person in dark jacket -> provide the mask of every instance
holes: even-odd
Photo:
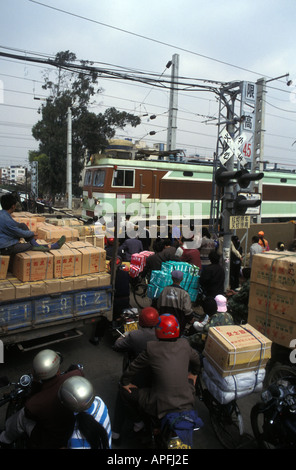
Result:
[[[117,339],[113,347],[114,351],[128,353],[130,361],[136,358],[140,353],[146,349],[148,342],[158,340],[155,333],[155,328],[159,320],[159,315],[157,310],[152,307],[146,307],[140,312],[139,319],[139,329],[131,331],[126,335]],[[113,425],[112,428],[112,439],[117,442],[120,440],[122,427],[125,419],[125,409],[120,392],[117,395],[116,400]],[[143,386],[150,383],[151,378],[150,371],[145,369],[146,370],[141,371],[135,379],[135,384]]]
[[[201,273],[200,278],[200,284],[206,296],[215,298],[219,294],[224,294],[224,289],[225,275],[223,267],[219,264],[220,257],[217,252],[214,250],[209,253],[209,259],[211,263],[210,265],[204,267]]]
[[[171,285],[164,287],[157,301],[157,306],[160,313],[169,313],[174,315],[177,319],[180,325],[180,330],[182,334],[186,325],[190,323],[193,317],[193,312],[191,299],[189,293],[184,289],[180,285],[183,279],[183,272],[178,270],[174,270],[171,274],[172,279],[173,283]]]
[[[152,270],[161,270],[162,263],[168,261],[179,261],[180,259],[175,255],[176,249],[170,245],[168,241],[164,241],[163,239],[156,239],[153,245],[153,249],[155,254],[149,256],[146,261],[146,264],[141,275],[143,278],[146,276],[150,277]]]
[[[141,241],[137,238],[128,238],[128,236],[121,246],[118,248],[118,254],[123,260],[124,261],[131,261],[131,258],[133,254],[139,253],[143,251],[143,245]]]
[[[20,223],[13,219],[12,214],[15,210],[17,202],[17,198],[8,192],[1,197],[1,202],[2,210],[0,210],[0,254],[2,255],[9,256],[28,251],[48,251],[52,249],[60,249],[67,239],[63,236],[55,243],[47,245],[42,245],[37,243],[34,232],[28,229],[25,223]],[[19,239],[23,238],[27,242],[23,243]]]
[[[165,417],[168,412],[179,412],[187,410],[194,410],[195,404],[195,385],[196,377],[200,371],[200,362],[198,353],[191,348],[188,342],[185,338],[180,338],[180,330],[178,320],[172,315],[168,314],[160,315],[159,323],[156,327],[156,335],[159,341],[151,341],[147,343],[147,349],[138,355],[121,377],[122,391],[123,398],[130,407],[130,413],[139,416],[139,413],[143,412],[161,419]],[[150,367],[153,375],[153,381],[151,387],[137,388],[133,382],[133,380],[137,373],[147,367]]]
[[[60,370],[61,358],[57,352],[47,349],[41,351],[34,357],[33,364],[33,375],[35,380],[32,394],[27,400],[24,407],[18,412],[11,416],[6,422],[5,429],[0,436],[0,443],[9,444],[15,441],[19,437],[25,434],[29,439],[29,447],[35,449],[53,449],[66,448],[68,440],[72,433],[74,422],[74,416],[72,412],[64,408],[60,402],[58,395],[59,388],[66,379],[75,375],[83,376],[82,371],[78,368],[73,367],[71,371],[61,374]]]

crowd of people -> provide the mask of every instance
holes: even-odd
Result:
[[[34,387],[23,408],[8,419],[0,437],[0,447],[8,446],[22,435],[26,435],[29,448],[37,449],[64,448],[87,449],[110,449],[120,438],[125,417],[132,419],[135,433],[145,429],[147,416],[153,416],[156,420],[170,419],[171,413],[189,413],[193,424],[202,424],[195,409],[195,383],[201,368],[202,354],[205,340],[210,327],[232,324],[246,320],[251,269],[254,254],[269,251],[269,244],[262,231],[252,238],[249,256],[249,268],[242,268],[243,253],[239,238],[233,235],[231,242],[230,273],[230,292],[225,292],[225,274],[221,262],[223,235],[215,241],[204,228],[201,237],[183,238],[175,231],[175,237],[155,240],[152,248],[155,253],[148,257],[143,276],[149,276],[152,270],[160,270],[164,261],[185,261],[199,267],[199,278],[202,295],[198,302],[202,311],[197,318],[194,312],[194,306],[187,291],[182,288],[183,272],[173,269],[171,285],[164,288],[155,305],[141,310],[139,316],[139,328],[116,340],[113,347],[115,351],[130,353],[130,364],[121,376],[116,400],[114,420],[112,425],[107,406],[100,397],[96,395],[93,386],[79,367],[73,366],[65,373],[61,373],[61,356],[50,348],[39,352],[33,360]],[[26,249],[39,249],[34,242],[34,234],[13,222],[11,214],[15,206],[15,199],[3,196],[1,200],[3,209],[0,213],[0,252],[19,252],[19,237],[27,239]],[[127,236],[118,249],[114,304],[115,315],[119,315],[122,309],[129,306],[129,289],[128,274],[122,268],[122,259],[129,261],[132,254],[142,252],[144,247],[140,239]],[[110,247],[110,256],[112,264],[113,240],[109,239],[106,249]],[[280,241],[276,249],[281,252],[285,249],[284,244]],[[98,328],[95,339],[100,336]]]

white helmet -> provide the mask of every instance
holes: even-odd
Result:
[[[51,350],[47,349],[41,351],[37,354],[33,360],[33,367],[34,375],[37,379],[42,380],[46,380],[54,377],[57,373],[60,367],[61,362],[61,358],[60,354]]]
[[[73,376],[65,380],[65,381],[61,386],[59,390],[59,396],[61,403],[74,412],[79,412],[87,410],[93,402],[95,397],[93,387],[91,383],[85,378],[81,376]]]

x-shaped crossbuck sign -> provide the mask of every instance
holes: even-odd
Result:
[[[234,141],[228,132],[225,127],[224,130],[220,133],[220,137],[228,146],[227,150],[219,157],[219,159],[223,166],[233,155],[234,155],[241,164],[241,165],[245,166],[247,162],[240,151],[240,148],[242,145],[247,139],[246,135],[244,134],[239,135]]]

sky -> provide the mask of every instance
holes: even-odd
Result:
[[[267,82],[263,160],[296,170],[296,67],[295,54],[296,32],[295,26],[296,12],[296,0],[181,0],[40,0],[0,0],[0,52],[38,57],[55,56],[58,52],[68,50],[76,54],[78,60],[93,61],[95,66],[149,73],[170,80],[171,70],[165,67],[176,53],[179,57],[179,75],[187,83],[206,84],[210,81],[224,82],[246,81],[255,82],[264,76]],[[38,111],[47,93],[42,87],[45,75],[55,79],[56,68],[0,56],[0,168],[12,165],[28,165],[28,150],[38,150],[38,142],[33,139],[31,130],[41,117]],[[155,143],[166,143],[168,122],[169,89],[156,87],[143,83],[121,79],[99,78],[100,92],[89,110],[102,113],[111,106],[141,116],[142,124],[136,128],[117,129],[116,136],[120,138],[142,139],[151,145]],[[183,85],[178,93],[176,147],[184,150],[188,156],[197,154],[211,159],[216,148],[217,136],[218,99],[215,93],[196,88],[188,90]],[[291,86],[287,86],[288,79],[293,81]]]

